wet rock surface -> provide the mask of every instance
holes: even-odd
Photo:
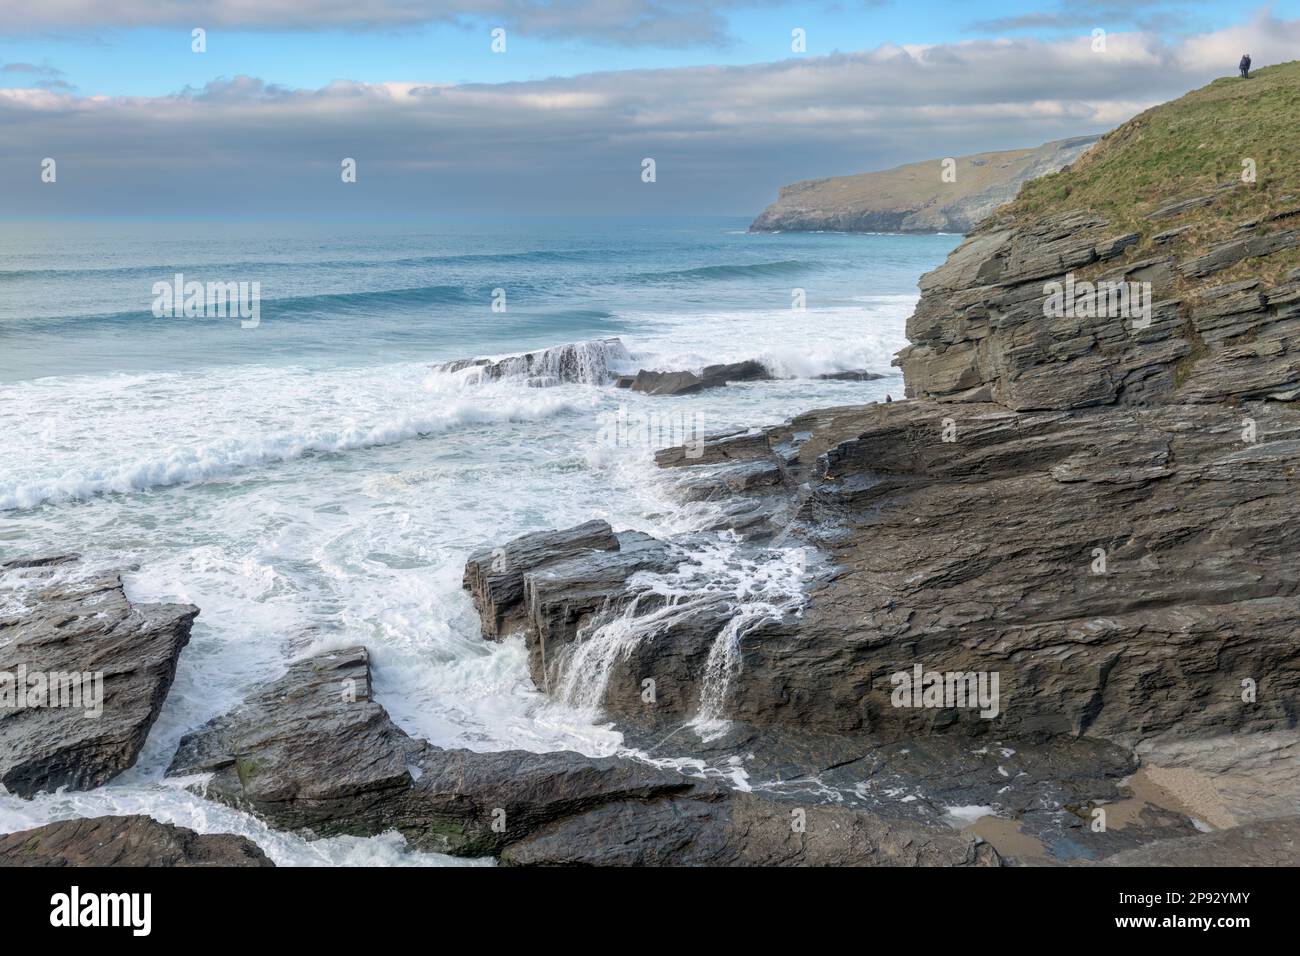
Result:
[[[200,834],[188,829],[159,822],[145,816],[107,816],[60,821],[33,829],[0,835],[0,866],[25,867],[134,867],[175,866],[181,867],[246,866],[269,867],[274,865],[255,844],[243,837],[229,834]]]
[[[649,601],[632,577],[602,593],[600,607],[620,610],[618,624],[589,602],[565,640],[568,659],[602,658],[582,672],[589,696],[643,751],[696,761],[711,774],[782,793],[798,778],[803,798],[879,812],[963,818],[1018,862],[1088,862],[1155,846],[1195,846],[1201,829],[1238,827],[1296,815],[1294,739],[1300,716],[1300,583],[1297,475],[1300,471],[1300,284],[1288,263],[1298,243],[1291,212],[1273,210],[1238,224],[1231,238],[1198,246],[1197,218],[1237,199],[1239,184],[1166,201],[1135,230],[1087,210],[989,218],[927,277],[899,359],[909,401],[813,410],[778,426],[730,432],[656,452],[662,479],[700,521],[696,541],[674,540],[685,568],[710,534],[734,544],[725,560],[730,574],[800,548],[808,559],[802,603],[775,607],[767,592],[715,600]],[[571,700],[573,687],[543,668],[537,686]],[[565,575],[577,582],[607,559],[572,558]],[[1224,837],[1220,856],[1253,857],[1245,837]],[[564,607],[564,581],[548,597]],[[646,685],[668,689],[647,702]],[[1100,810],[1114,825],[1094,829]]]
[[[662,371],[641,369],[636,375],[621,376],[616,381],[616,386],[651,395],[674,395],[691,394],[707,389],[722,387],[733,382],[766,381],[774,377],[763,364],[755,360],[748,360],[740,362],[710,365],[697,372],[690,370]]]
[[[172,684],[180,653],[187,643],[198,609],[189,605],[132,603],[125,595],[120,574],[82,574],[74,555],[9,560],[0,572],[0,681],[0,782],[11,792],[24,797],[64,787],[83,791],[107,782],[134,764]]]
[[[836,862],[883,865],[996,865],[1000,858],[986,843],[948,828],[854,811],[804,808],[803,831],[792,825],[794,803],[735,793],[709,780],[622,757],[591,758],[568,752],[538,754],[520,751],[488,753],[441,749],[406,735],[371,698],[369,657],[363,648],[350,648],[295,663],[283,678],[254,692],[240,707],[183,739],[168,773],[173,776],[204,775],[191,785],[198,793],[253,813],[275,826],[313,836],[341,834],[372,835],[396,828],[414,848],[474,856],[497,855],[514,864],[727,863],[775,863]]]

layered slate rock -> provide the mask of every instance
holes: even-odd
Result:
[[[167,773],[172,776],[212,775],[192,788],[198,793],[252,813],[280,828],[321,836],[343,834],[368,836],[396,828],[418,849],[475,856],[489,855],[540,824],[610,800],[643,799],[687,788],[681,777],[642,764],[610,758],[592,759],[565,752],[542,754],[520,751],[488,753],[440,749],[406,735],[371,697],[369,657],[364,648],[356,647],[297,662],[280,680],[259,689],[233,712],[184,737]]]
[[[523,626],[527,616],[524,607],[524,573],[589,552],[619,550],[620,543],[607,522],[597,520],[570,529],[535,533],[518,538],[500,547],[476,553],[466,563],[462,585],[470,592],[480,616],[483,636],[493,641]]]
[[[487,753],[442,749],[405,735],[371,697],[369,658],[359,646],[294,663],[283,678],[257,690],[239,708],[185,737],[168,772],[171,776],[205,775],[191,785],[195,792],[251,812],[273,825],[312,837],[340,834],[368,836],[396,828],[417,849],[476,856],[497,854],[512,863],[808,863],[828,861],[874,865],[996,865],[1000,859],[989,846],[947,828],[884,820],[860,813],[824,816],[822,810],[734,795],[730,791],[626,758],[591,758],[568,752],[539,754],[519,751]],[[639,855],[610,838],[621,831],[645,843]],[[792,827],[792,811],[803,809],[805,836]],[[668,835],[683,820],[690,820],[690,829]],[[719,841],[733,848],[725,855],[718,849]]]
[[[504,850],[502,862],[520,865],[789,866],[999,866],[1000,858],[990,845],[943,829],[923,829],[862,812],[826,806],[799,807],[745,793],[718,790],[711,795],[659,802],[646,806],[625,803],[608,805],[553,823]]]
[[[1223,282],[1216,274],[1248,259],[1264,268],[1270,255],[1300,248],[1300,231],[1267,221],[1249,225],[1249,235],[1228,240],[1204,252],[1179,243],[1177,251],[1133,256],[1144,235],[1118,232],[1103,216],[1080,210],[1033,221],[991,219],[970,235],[941,267],[921,278],[922,299],[907,324],[910,345],[895,359],[905,372],[908,396],[948,402],[995,402],[1019,411],[1139,404],[1203,404],[1257,400],[1291,401],[1300,393],[1300,360],[1295,343],[1300,324],[1300,285],[1293,277],[1274,285],[1255,278]],[[1119,315],[1104,295],[1105,309],[1078,308],[1060,315],[1050,302],[1052,282],[1078,292],[1085,283],[1150,283],[1150,315]]]
[[[810,413],[764,435],[772,450],[785,449],[786,485],[797,506],[792,540],[812,542],[832,559],[826,576],[814,583],[804,615],[755,633],[745,640],[729,706],[729,715],[753,723],[885,736],[957,732],[1041,740],[1055,735],[1098,736],[1128,744],[1163,733],[1259,732],[1293,727],[1300,690],[1300,650],[1291,623],[1300,618],[1300,570],[1291,556],[1300,544],[1300,529],[1277,518],[1295,509],[1294,473],[1300,465],[1300,419],[1289,406],[1254,404],[1238,409],[1196,405],[1027,414],[989,403],[959,405],[913,401]],[[920,664],[924,672],[999,674],[1002,705],[991,720],[971,708],[894,706],[894,677]],[[1254,443],[1241,440],[1245,418],[1254,421]],[[1253,701],[1242,700],[1245,679],[1258,690]]]
[[[189,829],[159,822],[148,817],[132,815],[85,818],[60,821],[32,829],[0,835],[0,866],[27,867],[185,867],[240,866],[269,867],[274,865],[256,845],[244,837],[228,834],[201,834]]]
[[[181,650],[187,645],[198,608],[186,604],[135,604],[126,598],[119,574],[78,574],[74,561],[56,557],[10,561],[0,575],[0,643],[0,673],[6,675],[11,696],[7,701],[0,686],[0,782],[12,793],[27,796],[64,787],[80,791],[103,784],[134,764],[171,686]],[[42,674],[51,690],[46,706],[18,707],[13,692],[20,671],[29,676]],[[102,711],[84,697],[77,706],[74,690],[102,696]]]
[[[1156,738],[1295,732],[1300,716],[1300,646],[1293,629],[1300,616],[1300,526],[1290,518],[1300,507],[1300,284],[1297,198],[1270,181],[1207,183],[1221,168],[1208,162],[1200,186],[1143,187],[1133,208],[1104,202],[1104,184],[1132,166],[1156,133],[1173,140],[1189,121],[1213,123],[1223,110],[1220,84],[1126,123],[1068,171],[1029,186],[1022,198],[979,225],[939,268],[925,276],[899,360],[910,401],[816,410],[778,426],[737,432],[658,451],[655,460],[709,530],[727,529],[745,539],[737,561],[770,547],[809,546],[818,563],[802,612],[740,635],[721,713],[752,725],[899,740],[939,734],[1035,741],[1089,736],[1132,747]],[[696,700],[707,669],[673,643],[675,700]],[[974,707],[952,693],[981,678],[1000,681],[997,707]],[[944,684],[936,700],[896,693],[917,669],[917,681]],[[618,701],[605,700],[612,714],[631,712],[634,687],[623,681]],[[1294,93],[1296,69],[1276,68],[1270,83]],[[1069,208],[1078,184],[1093,208]]]

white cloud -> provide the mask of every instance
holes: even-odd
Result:
[[[1239,27],[1170,44],[1148,34],[1112,35],[1106,53],[1093,53],[1087,40],[999,40],[877,49],[757,65],[624,71],[503,84],[335,83],[318,90],[288,90],[242,76],[166,97],[88,97],[41,89],[0,90],[0,171],[17,212],[111,212],[171,209],[229,212],[319,211],[592,212],[756,212],[783,183],[989,149],[1017,147],[1112,127],[1140,110],[1234,71],[1238,55],[1249,47],[1258,66],[1288,57],[1300,39],[1300,23],[1262,15]],[[44,155],[60,159],[58,186],[43,189],[33,170]],[[345,155],[360,161],[358,189],[339,187],[337,165]],[[640,160],[648,155],[658,160],[658,182],[650,189],[640,182]]]
[[[0,0],[0,20],[6,31],[78,30],[165,26],[243,29],[387,29],[437,23],[491,22],[532,35],[591,38],[618,44],[676,47],[722,42],[726,26],[720,11],[728,6],[757,5],[761,0],[455,0],[162,0],[40,0]]]

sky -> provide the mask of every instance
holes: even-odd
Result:
[[[988,2],[984,0],[844,0],[806,4],[766,0],[76,0],[0,0],[0,216],[314,216],[756,214],[785,183],[1104,131],[1149,107],[1233,71],[1247,50],[1259,66],[1300,56],[1300,0],[1259,5],[1202,0]],[[342,160],[356,160],[356,182],[342,183]],[[54,159],[55,182],[41,180],[45,159]],[[641,177],[646,158],[655,160],[654,183]]]

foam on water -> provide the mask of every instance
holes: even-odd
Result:
[[[690,417],[710,432],[779,422],[806,408],[880,399],[902,382],[821,382],[807,376],[857,367],[886,373],[910,307],[914,280],[953,245],[914,237],[761,237],[683,230],[592,237],[589,228],[569,235],[331,238],[298,244],[247,237],[190,250],[185,240],[61,238],[47,249],[26,233],[13,253],[0,235],[3,269],[68,271],[68,261],[121,271],[110,276],[13,276],[0,309],[6,348],[1,357],[0,556],[74,549],[85,554],[79,573],[135,567],[124,579],[133,601],[186,601],[202,608],[172,688],[137,766],[91,793],[0,798],[0,830],[17,830],[68,816],[141,812],[205,832],[245,833],[281,863],[444,863],[444,858],[406,852],[397,836],[306,842],[195,796],[162,776],[182,734],[237,705],[255,684],[279,677],[291,661],[333,647],[363,644],[372,651],[376,697],[405,731],[440,746],[615,754],[623,742],[593,704],[612,660],[665,619],[615,618],[591,630],[573,663],[573,685],[551,700],[532,687],[521,637],[486,643],[460,579],[467,555],[489,543],[598,518],[661,537],[705,526],[714,504],[679,505],[670,493],[674,476],[655,471],[651,445],[633,434],[612,442],[602,424],[621,407],[635,415]],[[214,277],[242,278],[255,257],[276,263],[284,295],[455,285],[472,290],[512,289],[510,311],[436,312],[426,303],[393,299],[373,315],[360,308],[282,328],[266,318],[258,330],[196,325],[166,336],[158,322],[123,327],[18,331],[24,315],[63,314],[44,299],[53,280],[69,302],[104,295],[87,312],[127,311],[155,277],[141,262],[218,263],[223,248],[232,266]],[[638,581],[667,617],[705,599],[726,601],[737,612],[715,640],[705,699],[723,701],[746,630],[767,617],[798,612],[807,555],[787,548],[738,563],[735,543],[722,536],[695,552],[680,572]],[[688,397],[649,397],[603,385],[604,373],[544,388],[529,387],[528,376],[493,382],[431,372],[430,365],[460,357],[514,354],[618,335],[631,353],[613,366],[684,368],[757,357],[791,380],[738,384]],[[557,287],[565,298],[529,303],[503,269],[526,270],[519,288]],[[790,285],[807,286],[809,311],[790,312]],[[669,739],[654,758],[674,762]],[[704,723],[722,711],[706,702]]]

